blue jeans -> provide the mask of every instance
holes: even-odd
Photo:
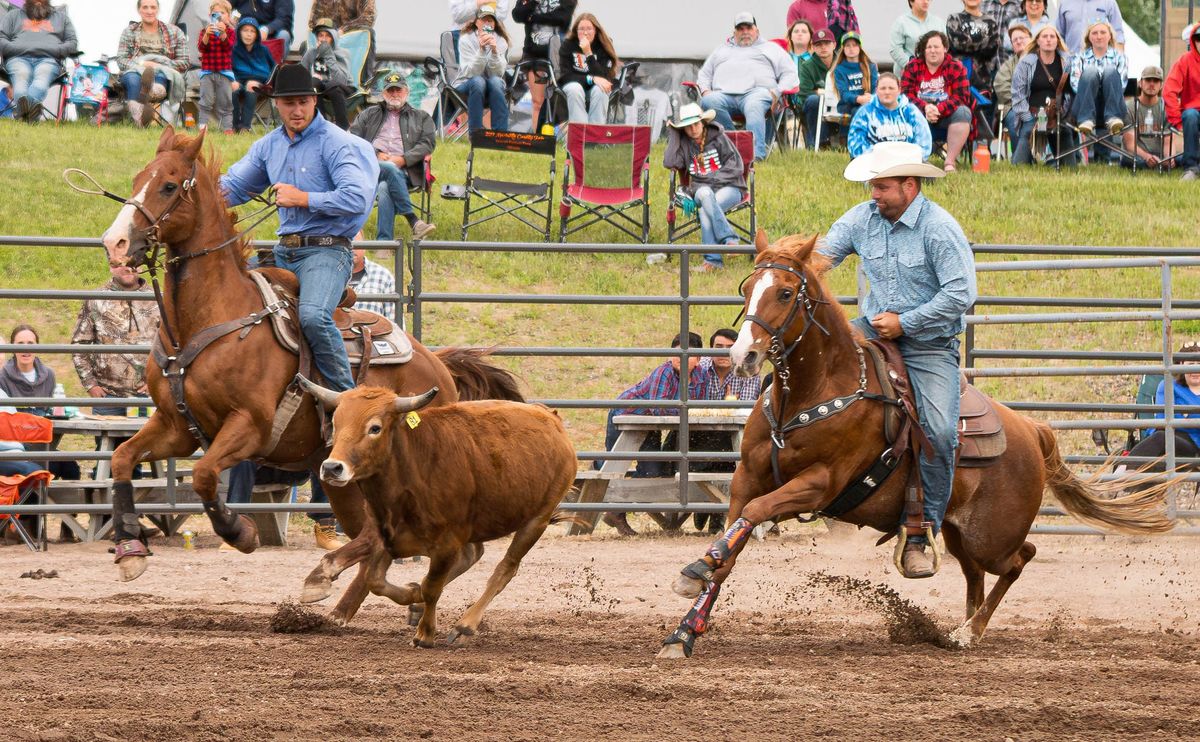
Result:
[[[246,90],[246,81],[241,81],[239,89],[233,92],[233,127],[235,131],[240,131],[250,129],[254,123],[255,112],[258,100],[258,93]]]
[[[127,71],[121,75],[121,83],[125,92],[126,101],[138,101],[142,93],[141,88],[141,73],[137,71]],[[169,80],[165,74],[156,70],[154,74],[154,82],[162,85],[169,91],[170,87]],[[145,91],[148,97],[151,91]]]
[[[1032,136],[1037,120],[1031,117],[1028,121],[1020,122],[1014,142],[1013,164],[1034,164],[1034,154],[1032,150]],[[1048,143],[1052,153],[1057,156],[1060,149],[1072,149],[1075,145],[1075,135],[1074,131],[1060,124],[1061,146],[1053,130],[1048,131]],[[1075,164],[1078,154],[1073,154],[1062,161],[1066,164]]]
[[[1194,168],[1200,165],[1200,109],[1184,109],[1181,116],[1182,120],[1183,152],[1180,161],[1181,166],[1185,168]]]
[[[252,493],[260,469],[268,473],[267,481],[278,482],[296,482],[303,483],[303,479],[299,477],[294,479],[289,476],[296,473],[262,467],[250,461],[243,461],[229,469],[229,481],[226,502],[230,504],[243,504],[252,502]],[[312,487],[312,503],[328,502],[328,498],[321,487],[318,480],[310,479]],[[331,513],[314,512],[307,515],[314,521],[333,517]]]
[[[352,257],[349,249],[332,246],[289,248],[277,244],[274,249],[275,266],[294,273],[299,280],[300,290],[298,313],[301,327],[313,353],[314,363],[326,386],[337,392],[352,389],[355,385],[343,342],[332,318],[332,314],[348,283],[352,273]]]
[[[40,104],[45,98],[54,79],[63,69],[56,59],[45,57],[18,57],[5,60],[5,68],[10,78],[12,100],[16,101],[23,97],[28,98],[33,104]]]
[[[5,461],[0,461],[0,476],[13,476],[18,475],[23,476],[27,476],[42,469],[42,467],[32,462],[7,460]]]
[[[820,116],[820,96],[816,94],[811,94],[804,99],[803,108],[805,123],[805,129],[806,147],[811,150],[815,147],[815,137],[818,120]],[[821,145],[826,144],[834,131],[838,128],[837,124],[822,122],[821,131]]]
[[[933,522],[934,533],[939,532],[949,501],[953,484],[959,410],[959,342],[957,337],[933,341],[923,341],[901,336],[896,342],[904,359],[915,396],[921,424],[934,448],[935,456],[931,462],[922,455],[919,468],[924,495],[924,519]],[[879,337],[867,318],[859,317],[852,322],[869,338]]]
[[[1088,67],[1082,74],[1077,86],[1077,92],[1072,112],[1077,123],[1097,122],[1097,112],[1102,112],[1104,123],[1113,118],[1123,120],[1125,112],[1123,94],[1124,81],[1115,69],[1107,68],[1101,73],[1094,67]]]
[[[406,171],[394,163],[380,161],[380,172],[376,194],[378,203],[377,228],[376,240],[394,240],[394,223],[397,215],[404,216],[414,214],[409,191],[409,183]]]
[[[701,229],[701,240],[703,244],[726,244],[737,241],[736,235],[724,213],[740,203],[743,197],[743,191],[737,187],[725,186],[714,192],[710,186],[697,186],[694,197]],[[720,253],[704,255],[705,261],[719,265],[723,265],[723,257]]]
[[[639,462],[636,465],[632,478],[652,478],[666,476],[668,469],[672,462],[654,461]],[[612,451],[619,437],[620,432],[613,422],[613,418],[619,411],[615,409],[609,411],[607,416],[605,449]],[[656,431],[651,431],[641,445],[639,451],[656,453],[662,451],[662,434]],[[592,468],[599,471],[604,463],[604,460],[595,460]]]
[[[468,126],[470,131],[483,129],[483,112],[485,105],[491,112],[491,129],[502,131],[508,131],[509,110],[505,94],[504,81],[496,77],[475,76],[455,87],[457,91],[467,99],[468,109]]]
[[[711,92],[701,98],[701,107],[716,111],[715,120],[728,130],[733,130],[732,115],[741,114],[745,119],[745,128],[754,134],[754,154],[756,160],[766,159],[769,131],[767,119],[773,99],[770,91],[759,87],[749,92],[739,95],[732,95],[716,92]]]
[[[568,110],[568,122],[575,122],[601,124],[606,123],[608,106],[608,96],[598,87],[593,87],[589,90],[585,90],[579,82],[570,82],[563,86],[562,90],[566,98]]]
[[[1010,108],[1005,114],[1002,122],[1009,135],[1012,146],[1015,152],[1021,128],[1021,123],[1018,115],[1016,111]]]

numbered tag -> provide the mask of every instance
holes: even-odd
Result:
[[[405,422],[411,429],[415,429],[420,423],[421,419],[417,412],[413,411],[407,414],[405,418]]]
[[[391,344],[386,341],[376,340],[372,342],[376,354],[382,356],[395,354],[395,351]]]

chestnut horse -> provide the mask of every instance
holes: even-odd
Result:
[[[262,296],[248,275],[244,246],[218,187],[219,163],[200,154],[204,133],[196,137],[178,136],[169,126],[162,134],[155,158],[133,179],[133,194],[103,239],[110,263],[154,267],[152,241],[166,248],[160,343],[169,350],[171,333],[182,348],[202,330],[264,311]],[[217,497],[219,472],[249,458],[279,467],[315,471],[326,455],[316,407],[307,396],[275,447],[269,446],[277,404],[298,371],[298,358],[276,342],[269,319],[223,336],[206,347],[186,369],[186,404],[210,444],[193,468],[192,483],[216,531],[225,541],[248,553],[258,546],[257,529],[251,519],[231,513]],[[133,580],[145,570],[147,554],[132,507],[131,473],[137,463],[191,455],[200,442],[180,411],[158,363],[151,356],[145,378],[157,408],[142,429],[113,452],[114,518],[128,527],[116,550],[121,580]],[[412,396],[435,386],[444,390],[436,404],[452,403],[463,397],[521,398],[513,378],[505,371],[486,364],[475,351],[452,349],[435,354],[413,339],[414,357],[404,365],[371,366],[364,382]],[[326,487],[333,511],[348,533],[356,536],[362,524],[363,500],[356,486]],[[355,578],[334,613],[348,620],[366,595],[366,579]],[[270,268],[277,280],[295,285],[294,275]]]
[[[1044,489],[1049,488],[1068,512],[1088,524],[1125,533],[1158,533],[1174,527],[1165,514],[1163,495],[1170,481],[1129,496],[1117,496],[1122,483],[1101,484],[1080,479],[1065,465],[1050,427],[996,404],[1007,436],[1007,450],[988,468],[958,468],[942,532],[947,550],[956,558],[966,579],[966,620],[951,636],[962,647],[980,639],[994,610],[1037,550],[1026,538],[1041,505]],[[705,631],[713,604],[752,528],[765,521],[821,511],[876,461],[885,448],[883,405],[866,398],[818,422],[787,433],[779,458],[782,486],[776,485],[771,462],[771,427],[763,413],[761,399],[746,423],[739,463],[731,483],[728,531],[696,562],[685,568],[672,589],[696,602],[677,630],[666,639],[659,657],[690,657],[694,639]],[[772,247],[759,230],[754,270],[744,283],[745,313],[774,329],[777,336],[749,318],[743,324],[730,354],[737,374],[758,375],[767,359],[777,368],[771,401],[781,421],[845,395],[854,395],[865,375],[869,394],[880,394],[879,382],[862,366],[861,338],[821,279],[829,263],[813,250],[817,238],[788,237]],[[872,495],[840,519],[893,534],[900,523],[910,458],[906,458]],[[984,573],[999,577],[985,596]],[[779,376],[784,376],[791,392],[783,396]]]

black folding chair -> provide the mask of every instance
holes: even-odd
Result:
[[[461,237],[467,241],[469,228],[503,216],[511,216],[540,234],[546,242],[550,240],[553,198],[552,194],[555,175],[556,137],[530,133],[481,129],[470,133],[471,150],[468,154]],[[488,150],[549,157],[549,174],[546,182],[534,183],[480,178],[475,173],[476,150]],[[483,203],[472,207],[472,199]]]

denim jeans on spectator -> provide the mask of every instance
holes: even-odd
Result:
[[[1200,109],[1183,109],[1182,117],[1183,152],[1179,162],[1182,168],[1195,168],[1200,166]]]
[[[562,90],[567,100],[569,122],[584,122],[596,124],[606,124],[608,105],[608,96],[598,87],[593,87],[589,90],[585,90],[579,82],[570,82],[563,86]]]
[[[1106,68],[1102,74],[1093,67],[1089,67],[1082,73],[1078,83],[1077,90],[1072,112],[1077,123],[1092,122],[1097,124],[1097,113],[1103,113],[1103,120],[1098,123],[1103,124],[1113,118],[1123,120],[1125,113],[1123,94],[1124,81],[1115,69]]]
[[[666,476],[671,462],[653,461],[638,461],[632,477],[637,478],[649,478]],[[605,449],[611,451],[619,438],[620,432],[613,421],[614,416],[618,414],[618,410],[610,410],[607,416]],[[662,435],[655,431],[651,431],[641,445],[638,451],[649,452],[660,452],[662,448]],[[595,460],[592,468],[599,471],[604,463],[604,460]]]
[[[40,104],[46,96],[53,80],[63,69],[56,59],[45,57],[26,57],[18,56],[5,60],[5,68],[10,78],[12,100],[16,101],[23,97],[28,98],[31,102]]]
[[[1032,150],[1032,134],[1036,125],[1036,119],[1032,118],[1020,123],[1014,142],[1013,164],[1034,164],[1034,154]],[[1075,135],[1073,131],[1062,125],[1057,138],[1051,130],[1048,136],[1048,143],[1052,153],[1056,155],[1061,150],[1069,150],[1075,146]],[[1072,164],[1076,162],[1077,155],[1073,154],[1063,160],[1063,164]],[[1061,145],[1058,141],[1061,136]]]
[[[931,441],[936,455],[931,459],[920,457],[920,476],[924,492],[924,519],[935,523],[934,532],[937,533],[947,508],[953,483],[959,409],[959,341],[957,337],[933,341],[922,341],[903,336],[896,340],[912,383],[922,426]],[[879,337],[867,318],[859,317],[852,323],[869,339]]]
[[[736,242],[736,235],[724,213],[742,201],[743,193],[741,189],[731,186],[725,186],[714,192],[710,186],[698,186],[694,195],[701,231],[701,243],[709,245],[723,245],[732,240]],[[721,253],[704,254],[705,261],[723,266],[723,257]]]
[[[129,71],[121,74],[121,82],[124,89],[127,101],[137,101],[141,93],[141,73],[137,71]],[[169,91],[170,87],[169,80],[165,74],[156,70],[154,74],[154,82],[162,85]],[[145,91],[148,97],[149,91]]]
[[[1019,115],[1016,111],[1010,108],[1005,114],[1002,123],[1009,136],[1012,148],[1015,154],[1016,147],[1021,127]]]
[[[332,314],[348,283],[352,270],[352,255],[348,248],[336,246],[288,248],[277,244],[274,249],[275,266],[294,273],[299,280],[300,292],[298,312],[301,326],[312,350],[314,363],[326,386],[336,391],[350,390],[355,386],[341,336],[334,323]]]
[[[703,108],[715,110],[716,115],[715,120],[727,130],[733,130],[732,116],[736,114],[744,115],[746,129],[754,134],[754,151],[756,160],[765,159],[769,142],[769,128],[767,119],[773,100],[772,92],[763,88],[757,88],[749,92],[738,95],[730,95],[718,92],[712,92],[703,96],[700,103]]]
[[[509,110],[505,94],[505,88],[503,80],[497,77],[476,76],[458,85],[455,89],[467,100],[468,110],[468,126],[470,131],[483,129],[483,113],[485,106],[491,111],[491,128],[500,131],[508,131]]]
[[[397,216],[406,216],[414,213],[409,192],[409,184],[406,171],[394,163],[381,161],[379,180],[376,194],[378,203],[377,226],[377,240],[394,240],[394,224]]]
[[[233,127],[236,132],[249,129],[253,126],[258,97],[257,92],[248,91],[245,87],[246,83],[242,82],[238,90],[233,92]]]
[[[805,127],[806,147],[811,150],[815,147],[815,136],[820,115],[820,96],[816,94],[811,94],[804,101],[803,108],[805,120]],[[821,122],[821,144],[825,145],[834,131],[838,128],[836,124]]]

